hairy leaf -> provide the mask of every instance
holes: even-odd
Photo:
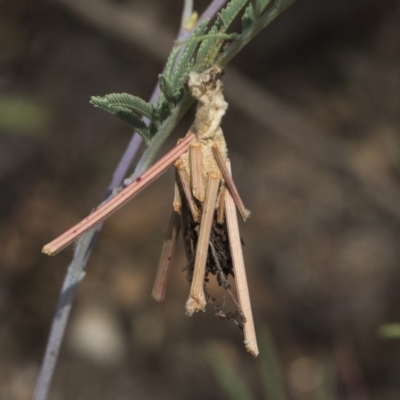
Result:
[[[260,5],[261,1],[259,0],[251,0],[251,4],[255,18],[256,20],[259,17],[260,13]]]
[[[275,4],[273,5],[275,6],[281,11],[282,11],[291,5],[295,0],[276,0]]]
[[[111,112],[123,121],[129,125],[141,135],[146,143],[149,144],[153,132],[141,119],[130,110],[126,108],[115,106],[110,106]]]
[[[257,1],[259,5],[260,12],[264,11],[264,10],[269,4],[271,0],[257,0]]]
[[[157,110],[159,115],[159,119],[162,121],[164,121],[171,113],[170,107],[166,98],[163,92],[161,92],[157,101]]]
[[[176,103],[175,102],[174,93],[169,82],[166,79],[164,75],[160,74],[158,77],[159,86],[162,93],[163,94],[171,112],[172,112],[175,107]]]
[[[117,94],[113,93],[105,96],[105,98],[108,102],[110,106],[119,106],[126,107],[130,109],[137,114],[145,116],[150,120],[158,124],[156,111],[154,107],[149,103],[136,96],[131,95],[126,93]]]
[[[96,107],[100,108],[108,112],[112,112],[109,109],[109,105],[107,100],[104,97],[92,96],[90,102],[92,104]]]
[[[126,93],[118,94],[113,93],[102,97],[92,97],[90,102],[97,107],[98,107],[115,115],[116,111],[122,108],[127,110],[132,113],[134,113],[139,116],[145,116],[157,126],[161,125],[160,124],[157,111],[151,104],[146,102],[138,97],[127,94]]]
[[[247,2],[247,0],[231,0],[227,5],[221,12],[218,19],[222,24],[222,28],[218,31],[222,32],[225,32],[230,25],[231,25],[233,21]]]
[[[183,52],[181,57],[178,62],[171,78],[171,83],[173,91],[179,89],[187,75],[187,71],[194,54],[195,50],[198,45],[198,41],[194,40],[198,37],[201,37],[205,31],[207,27],[209,20],[205,19],[193,33],[190,38]]]
[[[255,17],[253,9],[253,6],[250,4],[246,9],[242,17],[242,30],[244,31],[250,27],[255,23]]]
[[[174,68],[176,63],[177,58],[180,52],[180,48],[179,47],[175,47],[171,52],[168,58],[165,66],[165,70],[164,74],[167,80],[170,81],[172,76],[174,72]]]
[[[214,60],[212,54],[214,54],[213,49],[217,48],[218,43],[220,39],[211,38],[209,39],[204,39],[201,44],[197,53],[196,62],[196,71],[201,71],[209,67],[213,64]],[[210,30],[209,35],[210,33],[211,37],[217,33],[218,28],[214,25]]]

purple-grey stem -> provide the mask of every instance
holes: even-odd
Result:
[[[215,17],[220,9],[224,6],[227,1],[228,0],[213,0],[212,2],[203,13],[199,19],[199,23],[203,21],[203,20],[207,18],[211,19]]]
[[[46,348],[44,359],[42,363],[35,390],[32,400],[46,400],[48,395],[49,389],[55,369],[61,345],[75,293],[80,283],[84,277],[86,265],[97,236],[103,224],[99,224],[98,226],[84,235],[78,242],[75,248],[73,258],[69,266],[64,280]],[[120,186],[142,142],[141,137],[135,132],[123,155],[113,175],[111,182],[105,195],[106,200],[111,195],[114,189]],[[198,20],[197,25],[207,18],[213,18],[226,2],[228,0],[213,0]],[[188,16],[192,14],[192,0],[185,0],[182,19],[182,23],[186,21]],[[176,39],[180,41],[187,39],[193,30],[187,30],[183,24]],[[154,104],[158,98],[159,92],[158,84],[151,97],[150,103]]]

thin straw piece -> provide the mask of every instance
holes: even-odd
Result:
[[[153,181],[156,179],[184,153],[188,150],[190,144],[196,140],[196,136],[192,133],[190,133],[168,153],[149,169],[118,194],[102,205],[90,215],[51,242],[44,246],[42,252],[48,255],[54,255],[69,245],[77,238],[105,219],[120,208]]]
[[[228,232],[230,247],[234,270],[237,291],[240,308],[244,315],[246,320],[244,324],[244,343],[247,350],[255,357],[259,354],[253,318],[245,268],[236,211],[235,204],[231,195],[228,190],[226,193],[225,202],[226,216]],[[227,159],[227,170],[230,174],[230,163]]]
[[[177,182],[175,180],[174,189],[174,194],[173,205],[173,209],[175,213],[181,214],[182,210],[182,203],[181,199]]]
[[[180,216],[173,210],[169,224],[166,238],[164,242],[155,280],[152,292],[152,297],[157,301],[163,301],[165,298],[169,274],[175,252],[176,248],[177,240],[179,234],[180,228]]]
[[[192,188],[193,196],[199,200],[199,201],[203,202],[205,197],[205,191],[203,173],[203,159],[202,148],[200,143],[195,143],[190,146],[189,154],[190,156],[191,184]]]
[[[203,205],[200,227],[196,251],[193,276],[189,298],[186,304],[186,314],[190,317],[193,313],[201,310],[205,312],[206,300],[204,290],[204,279],[211,231],[216,204],[220,181],[219,175],[214,172],[209,174],[204,204]]]
[[[183,190],[188,204],[193,217],[194,222],[198,222],[199,216],[199,212],[191,192],[190,188],[190,184],[183,170],[183,164],[181,160],[178,160],[175,164],[181,184]]]
[[[218,198],[217,209],[217,221],[220,225],[221,224],[224,222],[225,218],[225,195],[226,189],[225,185],[221,185],[221,186]]]
[[[217,146],[213,145],[212,150],[219,167],[224,178],[225,182],[234,201],[242,217],[243,221],[246,221],[250,214],[250,211],[246,209],[237,189],[235,184],[226,166],[224,159],[219,151]]]

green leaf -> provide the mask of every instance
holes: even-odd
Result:
[[[197,37],[201,37],[205,31],[210,20],[206,19],[199,26],[193,33],[189,39],[187,44],[179,60],[176,65],[174,72],[171,77],[171,82],[172,90],[176,91],[182,86],[183,82],[191,68],[187,68],[192,66],[191,62],[198,43],[196,40]]]
[[[149,103],[136,96],[125,93],[118,94],[114,93],[109,94],[102,98],[98,97],[93,97],[91,103],[101,108],[108,110],[112,107],[118,106],[127,108],[131,110],[136,114],[147,117],[151,121],[157,125],[159,125],[158,116],[156,111],[154,107]]]
[[[257,0],[259,5],[260,12],[264,11],[265,9],[269,4],[271,0]]]
[[[262,381],[264,385],[264,391],[267,399],[276,400],[287,400],[287,397],[284,385],[283,373],[278,351],[272,338],[268,330],[264,329],[260,336],[260,369],[262,376]]]
[[[219,39],[212,38],[217,34],[218,29],[215,24],[209,31],[210,39],[204,39],[201,44],[197,53],[195,69],[199,72],[211,66],[214,62],[220,46],[218,45],[222,45],[223,40]]]
[[[244,31],[246,30],[253,25],[255,21],[254,16],[252,5],[249,5],[246,9],[244,14],[243,15],[241,20],[242,26],[242,31]]]
[[[106,111],[110,112],[108,105],[108,101],[103,97],[96,96],[92,96],[90,100],[90,103],[94,105],[94,106],[102,109]]]
[[[276,0],[276,3],[273,5],[276,7],[281,11],[285,10],[288,7],[296,0]]]
[[[174,97],[174,93],[169,82],[167,80],[164,75],[160,74],[158,77],[158,81],[159,83],[160,89],[166,100],[170,111],[172,112],[176,105]]]
[[[179,47],[175,47],[171,52],[168,58],[165,66],[165,70],[164,74],[167,80],[170,81],[174,73],[174,69],[179,52],[180,54],[180,49]]]
[[[183,83],[188,74],[193,68],[193,57],[198,44],[196,40],[192,41],[191,39],[203,35],[207,27],[209,20],[206,19],[196,28],[184,49],[179,46],[173,49],[169,57],[165,68],[165,72],[163,75],[159,75],[159,83],[161,91],[160,95],[157,101],[156,111],[160,121],[164,121],[170,114],[182,97],[184,92],[183,87]],[[179,52],[182,52],[181,56],[178,61]]]
[[[233,21],[247,2],[247,0],[231,0],[227,5],[220,13],[218,19],[219,22],[222,23],[222,28],[218,31],[222,32],[225,32],[230,25],[231,25]]]
[[[271,0],[252,0],[250,4],[246,8],[244,13],[242,17],[242,30],[244,31],[253,25],[259,17],[262,11],[266,10],[265,9],[269,4]]]
[[[251,393],[242,376],[236,371],[226,353],[218,344],[213,344],[205,347],[205,356],[218,383],[225,392],[228,399],[233,400],[253,400],[254,398]]]
[[[320,379],[320,383],[316,389],[315,397],[314,400],[333,400],[337,399],[336,390],[337,382],[338,380],[336,376],[336,368],[335,363],[333,359],[327,359],[320,368],[320,373],[319,371]]]
[[[261,1],[259,0],[251,0],[251,4],[255,18],[256,19],[258,19],[260,14],[260,5]]]
[[[130,110],[122,107],[114,106],[110,106],[111,112],[123,121],[129,125],[141,135],[147,145],[149,144],[150,140],[153,135],[153,130],[148,127],[143,121]]]
[[[171,113],[170,106],[163,92],[161,92],[157,101],[157,109],[159,116],[160,120],[163,122]]]
[[[142,136],[147,145],[148,145],[156,127],[155,125],[147,126],[135,112],[146,116],[151,120],[155,119],[158,120],[158,114],[153,106],[139,98],[126,94],[110,94],[104,97],[92,97],[90,102],[96,107],[100,108],[116,116],[135,130]]]
[[[5,132],[26,135],[37,135],[41,133],[49,120],[48,108],[44,107],[37,102],[36,99],[25,96],[5,95],[0,95],[0,135]]]
[[[201,71],[213,65],[224,42],[224,40],[221,35],[226,31],[240,12],[247,2],[247,0],[232,0],[227,5],[220,13],[217,20],[202,42],[197,53],[196,63],[195,67],[196,71]],[[232,35],[230,38],[235,39]]]
[[[394,323],[390,324],[386,324],[380,327],[378,331],[379,336],[382,338],[387,339],[396,339],[400,338],[400,323]]]
[[[240,35],[236,33],[227,34],[223,33],[219,33],[213,34],[210,33],[205,35],[196,37],[197,38],[191,38],[183,42],[179,42],[179,44],[181,44],[192,43],[197,42],[197,43],[206,39],[221,39],[225,40],[226,39],[231,40],[236,39],[240,37]]]

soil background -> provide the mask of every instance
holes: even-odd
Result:
[[[279,363],[287,399],[399,400],[400,396],[400,340],[379,337],[382,324],[400,321],[400,188],[400,4],[394,0],[298,0],[237,56],[226,70],[226,94],[230,106],[223,123],[237,185],[253,217],[240,226],[256,324],[263,346],[258,360],[246,354],[239,329],[229,321],[218,321],[211,305],[205,313],[188,319],[183,312],[188,292],[182,247],[178,251],[165,302],[158,304],[149,297],[171,210],[173,191],[172,169],[106,222],[88,265],[86,278],[77,293],[50,396],[53,400],[198,399],[229,399],[216,372],[227,360],[256,399],[267,398],[263,371],[274,377]],[[41,247],[89,213],[100,201],[132,133],[122,122],[89,104],[90,96],[122,91],[149,99],[173,38],[179,27],[182,0],[92,0],[85,2],[70,0],[17,0],[0,2],[0,400],[26,400],[31,398],[62,283],[72,252],[71,247],[53,258],[41,255]],[[112,14],[104,15],[104,6],[145,23],[132,25],[144,35],[128,37]],[[193,109],[184,119],[164,147],[164,152],[186,133],[193,117]],[[212,286],[223,307],[224,293]],[[208,2],[196,1],[194,6],[201,12]],[[275,350],[279,361],[271,364],[270,351]],[[152,36],[146,33],[146,26],[157,32]]]

